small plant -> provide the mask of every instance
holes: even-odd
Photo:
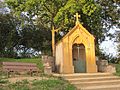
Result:
[[[116,75],[120,76],[120,64],[116,64],[116,71],[115,75]]]
[[[15,83],[9,84],[8,86],[8,90],[30,90],[29,85],[27,81],[28,80],[22,80],[24,81],[19,81]]]
[[[6,80],[0,78],[0,84],[5,84],[9,82],[10,81]]]
[[[49,79],[47,80],[42,80],[33,82],[33,86],[34,86],[32,90],[76,90],[76,88],[72,85],[65,81],[58,79]]]
[[[26,79],[25,79],[21,82],[24,84],[29,84],[29,81]]]

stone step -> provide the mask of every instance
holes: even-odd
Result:
[[[59,74],[53,73],[54,76],[86,76],[90,75],[88,76],[95,75],[113,75],[110,73],[80,73],[68,74]]]
[[[73,84],[77,87],[80,87],[78,86],[83,87],[95,86],[104,85],[115,85],[120,84],[120,80],[107,80],[105,81],[98,81],[84,82],[74,82],[70,83]]]
[[[66,74],[60,75],[63,77],[67,79],[80,78],[95,77],[102,77],[105,76],[103,77],[114,76],[112,74],[108,73],[89,73],[87,74],[83,73],[81,74]]]
[[[93,86],[86,87],[80,88],[82,87],[77,87],[77,90],[120,90],[120,84],[116,84],[118,85],[105,85]]]
[[[57,76],[62,77],[67,80],[72,84],[76,86],[77,88],[77,90],[120,90],[120,77],[114,76],[112,75],[114,74],[106,73],[82,73],[78,74],[58,74],[54,76]]]
[[[83,76],[92,75],[113,75],[110,73],[77,73],[73,74],[53,74],[56,75],[69,76],[82,76],[85,75]]]
[[[120,80],[120,78],[119,78],[116,76],[111,76],[105,77],[107,76],[103,77],[95,77],[83,78],[78,78],[68,79],[64,78],[67,80],[72,83],[73,82],[88,82],[95,81],[99,81],[112,80]]]

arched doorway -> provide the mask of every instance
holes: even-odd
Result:
[[[86,71],[86,59],[85,46],[82,44],[73,44],[72,49],[73,65],[74,67],[74,72],[77,73],[85,73]]]

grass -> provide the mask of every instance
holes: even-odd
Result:
[[[72,85],[70,84],[66,81],[56,78],[50,78],[47,80],[34,80],[31,82],[30,82],[26,80],[24,80],[20,82],[21,81],[14,83],[9,83],[9,82],[5,84],[5,82],[3,86],[1,84],[0,89],[1,90],[76,90],[76,88]]]
[[[60,78],[58,78],[50,76],[49,77],[44,75],[46,77],[50,79],[44,80],[33,80],[32,82],[25,80],[14,83],[11,83],[5,78],[6,79],[2,78],[0,80],[0,90],[76,90],[76,88],[68,82]],[[36,63],[40,69],[41,67],[42,69],[43,65],[42,62],[40,58],[25,59],[21,59],[5,58],[0,58],[0,62],[17,62],[32,63]]]
[[[8,80],[3,80],[5,79],[0,78],[0,84],[4,84],[8,83]]]
[[[0,62],[18,62],[31,63],[36,63],[39,68],[41,69],[43,66],[41,59],[42,58],[28,58],[20,59],[8,58],[0,58]]]
[[[116,75],[120,76],[120,64],[116,64]]]

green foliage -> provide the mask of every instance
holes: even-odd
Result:
[[[117,48],[118,54],[118,58],[120,61],[120,31],[117,31],[116,33],[117,35],[116,40],[118,43]]]
[[[90,2],[89,2],[85,4],[82,9],[83,13],[89,16],[96,11],[97,6],[94,4]]]
[[[22,28],[26,27],[27,26],[24,21],[27,20],[22,18],[21,19],[21,14],[23,14],[27,17],[28,23],[32,23],[32,26],[35,28],[25,28],[28,30],[37,30],[42,30],[46,32],[45,30],[51,30],[51,28],[54,24],[55,28],[62,27],[62,31],[66,33],[66,31],[67,31],[74,26],[75,21],[73,16],[77,11],[81,16],[81,17],[80,21],[87,30],[92,34],[93,34],[96,39],[95,38],[96,48],[96,53],[98,56],[100,52],[99,48],[99,44],[103,41],[104,41],[106,36],[111,36],[111,34],[109,32],[110,28],[114,26],[117,27],[119,27],[119,22],[120,18],[119,11],[118,6],[119,8],[119,1],[117,0],[53,0],[55,1],[49,0],[6,0],[7,3],[11,10],[13,14],[19,17],[19,18],[22,22],[21,24]],[[29,38],[28,39],[30,40],[26,40],[25,45],[25,47],[29,48],[31,47],[36,49],[34,50],[42,50],[42,48],[43,46],[45,50],[46,51],[50,50],[51,48],[50,44],[51,40],[51,35],[47,35],[49,36],[49,40],[45,37],[38,37],[42,35],[40,33],[38,36],[34,38],[35,40],[33,41],[31,41],[34,39]],[[37,41],[35,38],[40,38],[42,39],[37,39]],[[26,38],[22,40],[25,41]],[[44,41],[47,43],[43,43]],[[41,43],[42,45],[42,47],[41,48]],[[33,47],[31,46],[36,45]],[[24,14],[25,12],[26,14],[26,15]],[[45,36],[47,36],[46,33]],[[31,38],[31,33],[30,36]]]
[[[40,51],[44,52],[52,50],[51,49],[51,35],[50,31],[49,31],[44,27],[38,28],[40,27],[36,25],[35,27],[34,22],[34,21],[31,16],[23,14],[20,15],[21,11],[12,12],[13,11],[12,9],[10,13],[4,13],[0,12],[0,57],[8,57],[12,58],[12,57],[16,58],[20,56],[25,58],[27,57],[34,56],[34,52],[40,52]],[[18,8],[22,8],[22,6],[24,2],[24,0],[20,0],[18,3],[16,0],[11,0],[7,3],[13,5],[13,7],[17,7],[19,3],[23,3]],[[2,6],[0,8],[5,9],[6,5],[5,3],[2,3]],[[19,19],[17,16],[16,18],[16,13],[19,13]],[[33,0],[29,0],[28,5],[30,1],[32,1]],[[1,6],[1,2],[0,4]],[[15,9],[17,10],[19,9]]]
[[[7,88],[4,89],[9,90],[13,90],[11,89],[16,90],[30,90],[29,86],[27,85],[29,84],[25,84],[24,81],[20,82],[20,81],[12,84],[9,84]]]
[[[78,1],[74,0],[68,0],[64,6],[60,8],[55,17],[54,16],[54,21],[56,24],[60,24],[61,21],[62,23],[62,19],[65,26],[66,25],[70,23],[71,23],[69,19],[71,19],[71,17],[69,17],[73,15],[77,12],[80,12],[82,15],[82,13],[86,15],[91,16],[91,14],[93,14],[96,10],[97,6],[96,5],[93,1],[79,0]]]
[[[14,46],[18,43],[17,41],[19,37],[16,30],[16,24],[17,20],[10,14],[1,14],[0,12],[0,56],[2,57],[6,56],[6,57],[10,56],[11,57],[15,56],[16,53],[13,51]]]
[[[120,76],[120,64],[116,64],[116,75]]]
[[[59,25],[61,21],[62,23],[63,21],[62,25],[65,25],[69,23],[68,19],[69,19],[71,18],[67,15],[70,14],[70,15],[74,14],[80,10],[85,14],[90,16],[96,9],[96,5],[93,0],[88,1],[86,0],[77,0],[79,1],[73,0],[64,0],[64,2],[61,0],[54,1],[40,0],[26,0],[28,1],[23,0],[17,1],[19,0],[6,0],[7,4],[14,10],[15,14],[19,16],[20,14],[20,12],[26,12],[28,13],[30,17],[32,17],[36,15],[42,19],[40,20],[44,20],[45,21],[48,17],[47,23],[49,23],[53,25],[55,24]]]
[[[10,81],[2,79],[0,77],[0,84],[6,84]]]
[[[69,84],[68,82],[61,80],[54,79],[50,79],[48,80],[44,80],[33,82],[33,85],[37,87],[33,88],[33,89],[38,90],[38,89],[45,90],[75,90],[75,87],[74,86]]]

